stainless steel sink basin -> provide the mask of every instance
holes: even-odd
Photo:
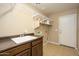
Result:
[[[33,40],[37,38],[38,37],[32,36],[25,36],[23,37],[11,38],[11,40],[18,44],[24,42],[31,40]]]

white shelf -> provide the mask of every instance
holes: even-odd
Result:
[[[52,25],[52,21],[46,20],[44,20],[40,22],[41,24],[46,25]]]
[[[40,27],[40,24],[50,26],[52,26],[52,23],[51,19],[43,15],[37,14],[35,15],[33,15],[34,23],[35,23],[34,27],[35,29]]]
[[[41,23],[39,24],[45,25],[52,26],[52,24],[49,24]]]

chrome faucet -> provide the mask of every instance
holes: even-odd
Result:
[[[23,34],[20,34],[20,38],[21,37],[25,36],[25,33],[21,33]]]

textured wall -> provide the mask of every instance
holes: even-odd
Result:
[[[15,35],[23,33],[26,31],[28,32],[26,33],[33,33],[34,32],[33,25],[33,17],[32,17],[34,13],[38,13],[36,12],[38,11],[34,10],[25,4],[16,4],[13,10],[6,13],[6,14],[1,17],[0,18],[0,37],[5,36]]]

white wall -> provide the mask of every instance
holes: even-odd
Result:
[[[19,34],[24,33],[25,30],[27,30],[27,33],[33,33],[34,32],[33,25],[33,17],[32,17],[34,13],[38,13],[37,12],[30,8],[28,8],[30,7],[25,4],[16,4],[15,8],[11,11],[7,13],[7,14],[0,18],[0,37],[5,36],[15,35]]]

